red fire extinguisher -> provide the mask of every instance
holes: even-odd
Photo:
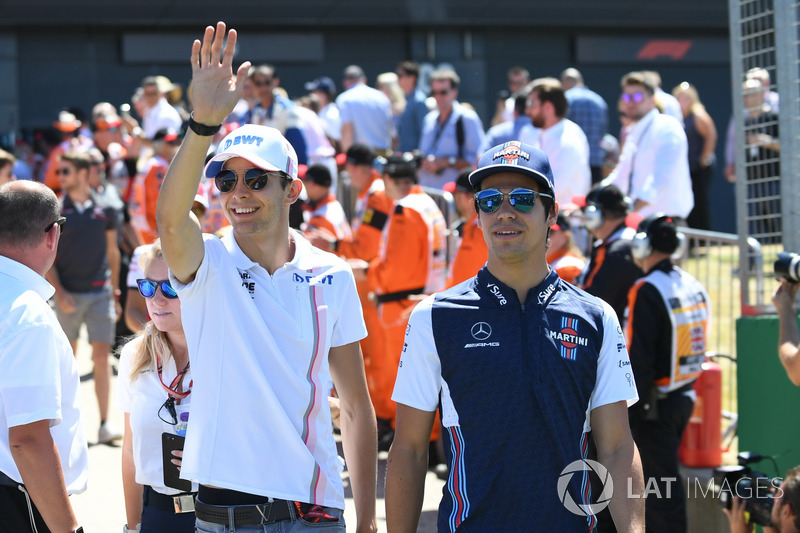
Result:
[[[695,382],[694,387],[697,397],[693,412],[689,422],[683,434],[679,450],[679,460],[688,467],[716,467],[722,464],[721,429],[722,373],[719,365],[708,359],[702,364],[702,372]]]

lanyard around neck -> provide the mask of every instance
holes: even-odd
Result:
[[[162,374],[162,362],[161,355],[157,353],[157,371],[160,382],[170,398],[181,400],[187,397],[191,392],[193,384],[193,379],[189,384],[185,391],[179,391],[183,380],[190,367],[190,362],[188,361],[182,371],[174,378],[168,387],[163,381]]]

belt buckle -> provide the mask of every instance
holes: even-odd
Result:
[[[181,495],[173,496],[174,510],[176,514],[191,512],[195,512],[194,496],[190,494]]]

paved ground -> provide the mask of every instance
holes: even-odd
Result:
[[[125,522],[124,502],[121,475],[121,441],[116,445],[96,445],[99,418],[94,391],[91,357],[88,345],[82,340],[79,346],[78,361],[82,383],[81,391],[87,437],[89,441],[89,483],[87,491],[71,498],[72,503],[79,521],[88,533],[118,533]],[[436,512],[443,482],[437,478],[433,473],[429,473],[426,482],[426,491],[422,516],[418,532],[423,533],[435,532]],[[379,482],[377,510],[380,531],[386,531],[383,493],[383,482],[386,464],[386,452],[379,455]],[[116,376],[112,380],[112,406],[110,418],[120,429],[124,426],[121,412],[115,407]],[[345,514],[349,530],[354,530],[355,522],[355,513],[352,500],[348,496]]]

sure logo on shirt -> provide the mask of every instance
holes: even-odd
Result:
[[[487,284],[487,289],[496,297],[498,301],[501,305],[507,305],[507,300],[497,285],[493,283]]]

